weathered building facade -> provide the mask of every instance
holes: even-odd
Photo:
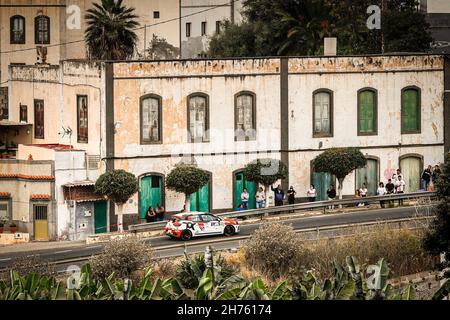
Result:
[[[183,208],[183,196],[164,189],[164,178],[177,164],[187,158],[211,173],[211,183],[191,199],[195,204],[190,209],[232,210],[239,204],[235,196],[245,186],[254,189],[250,182],[242,180],[242,170],[252,159],[268,157],[280,159],[288,165],[290,173],[283,186],[294,185],[300,198],[306,197],[306,191],[311,183],[315,184],[322,199],[326,189],[333,181],[332,177],[314,172],[312,159],[327,148],[352,146],[360,148],[368,158],[368,166],[348,176],[344,188],[344,194],[350,195],[365,182],[373,195],[379,181],[386,181],[399,166],[403,170],[410,191],[419,190],[420,175],[424,165],[441,163],[449,147],[448,134],[449,130],[448,61],[443,56],[414,55],[410,56],[389,56],[255,59],[117,63],[111,64],[105,93],[114,97],[108,107],[114,107],[113,117],[105,119],[107,129],[115,125],[115,132],[106,133],[107,141],[105,148],[110,168],[124,169],[139,176],[141,192],[127,204],[125,212],[143,217],[150,195],[156,194],[157,202],[163,202],[169,211],[177,211]]]
[[[332,147],[359,147],[368,159],[367,167],[351,174],[345,180],[344,195],[353,195],[355,189],[366,183],[372,195],[379,181],[385,182],[399,166],[406,178],[408,191],[418,191],[421,171],[425,165],[443,162],[444,154],[450,151],[450,62],[448,57],[437,55],[390,55],[359,57],[304,57],[204,60],[144,61],[96,63],[65,61],[54,67],[16,66],[11,68],[11,89],[13,100],[10,111],[13,121],[20,121],[20,105],[44,105],[44,117],[30,115],[32,144],[56,144],[73,145],[74,149],[86,151],[82,158],[97,157],[97,169],[84,176],[69,175],[55,187],[58,237],[67,234],[87,234],[96,230],[95,203],[104,199],[94,199],[91,188],[97,176],[106,170],[123,169],[133,173],[139,180],[139,191],[124,207],[124,225],[139,222],[150,205],[162,204],[170,212],[182,210],[185,196],[166,189],[165,180],[170,171],[181,162],[193,163],[210,173],[210,182],[191,197],[191,210],[223,211],[235,209],[240,201],[240,193],[244,187],[252,192],[257,187],[242,176],[243,167],[257,158],[273,158],[282,160],[289,167],[289,178],[282,182],[285,188],[291,185],[295,187],[299,201],[303,201],[310,183],[316,184],[320,199],[325,198],[325,191],[334,178],[314,171],[312,160],[321,152]],[[112,206],[108,209],[99,208],[103,221],[106,209],[108,230],[115,230],[117,219]],[[83,171],[88,160],[72,166]],[[66,170],[70,172],[70,162],[64,161]],[[89,211],[95,214],[89,221]]]

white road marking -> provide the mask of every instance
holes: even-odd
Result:
[[[9,261],[13,259],[10,258],[6,258],[4,259],[0,259],[0,261]]]
[[[72,250],[64,250],[66,251],[61,251],[53,253],[54,255],[59,254],[68,253],[74,251]]]

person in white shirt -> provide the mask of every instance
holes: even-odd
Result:
[[[241,200],[243,207],[244,210],[247,210],[248,208],[249,193],[248,193],[247,189],[244,188],[243,192],[241,194]]]
[[[377,195],[382,196],[386,194],[387,194],[387,192],[383,182],[380,182],[379,186],[377,190]],[[381,208],[384,208],[384,201],[380,201],[380,204]]]
[[[317,193],[314,185],[311,185],[309,190],[307,192],[307,197],[309,198],[309,202],[315,202],[316,198],[316,193]]]
[[[360,196],[363,197],[367,197],[368,195],[368,190],[365,183],[363,183],[361,188],[359,189],[360,193]],[[366,206],[369,204],[366,202],[363,204]]]
[[[404,193],[406,184],[404,180],[403,179],[402,175],[398,175],[398,178],[396,183],[395,184],[395,189],[397,194],[402,194]],[[399,206],[403,205],[403,200],[399,200]]]
[[[256,199],[256,207],[257,209],[266,207],[265,206],[265,193],[263,188],[261,186],[256,193],[255,197]]]

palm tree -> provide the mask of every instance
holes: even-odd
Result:
[[[280,16],[282,22],[287,24],[288,28],[287,36],[277,52],[281,55],[288,55],[292,53],[306,55],[315,55],[319,54],[322,46],[322,41],[323,37],[331,35],[335,25],[332,17],[330,13],[330,9],[325,0],[295,0],[285,3],[280,3],[276,13]]]
[[[89,58],[95,60],[125,60],[131,58],[134,54],[136,48],[137,36],[134,30],[140,24],[135,20],[139,17],[134,13],[135,8],[128,8],[122,5],[123,0],[102,0],[101,4],[93,3],[94,8],[87,10],[86,19],[88,26],[85,32],[85,41],[87,46]]]

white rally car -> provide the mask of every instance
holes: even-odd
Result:
[[[173,215],[170,221],[166,225],[165,229],[168,236],[186,241],[194,237],[214,235],[223,235],[230,236],[239,233],[240,229],[237,220],[232,218],[221,218],[209,213],[203,212],[191,212],[189,213],[182,213]]]

